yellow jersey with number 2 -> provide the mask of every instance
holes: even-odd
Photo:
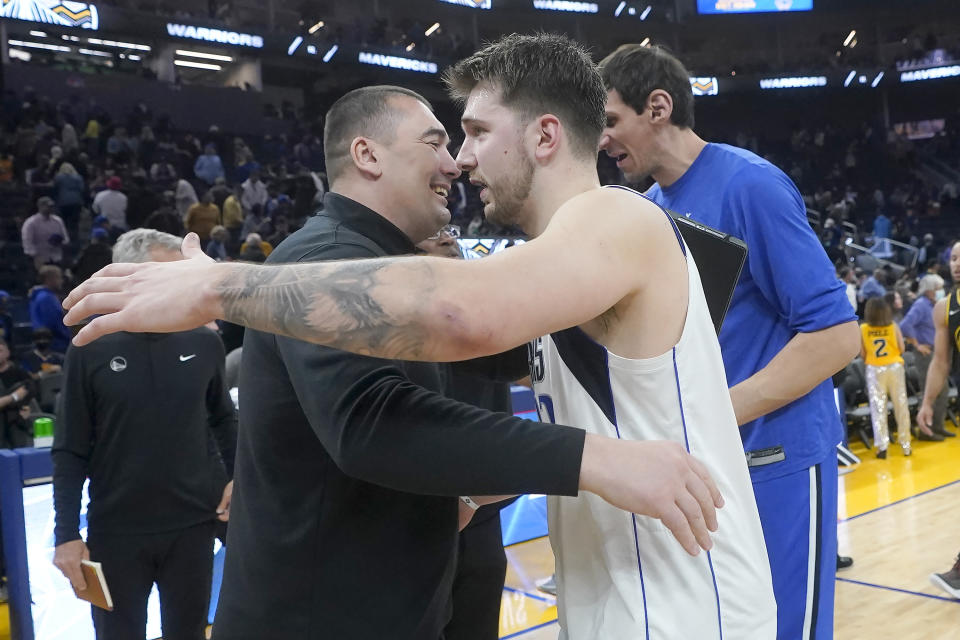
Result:
[[[888,325],[878,327],[863,323],[861,327],[862,338],[865,348],[865,364],[873,366],[884,366],[896,363],[903,363],[901,352],[897,342],[896,325],[892,323]]]

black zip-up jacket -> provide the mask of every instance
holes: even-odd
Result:
[[[228,476],[232,474],[237,434],[236,413],[224,381],[224,349],[218,336],[207,328],[168,334],[119,333],[106,336],[84,347],[69,347],[65,358],[64,377],[52,451],[54,471],[55,536],[57,545],[79,538],[79,514],[83,481],[90,476],[87,528],[91,534],[151,534],[176,530],[213,520]],[[211,448],[211,433],[218,446]]]
[[[458,495],[525,493],[577,495],[584,436],[583,430],[522,420],[506,413],[491,413],[444,397],[441,365],[375,359],[248,329],[245,340],[240,380],[240,428],[224,579],[213,633],[216,640],[279,638],[355,640],[438,640],[450,615],[450,598],[457,543]],[[268,264],[412,254],[415,246],[397,227],[368,208],[335,193],[326,194],[323,210],[270,254]],[[516,378],[525,374],[524,356],[505,365],[505,359],[487,359],[493,377]]]

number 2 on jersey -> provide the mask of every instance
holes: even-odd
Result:
[[[887,340],[883,338],[873,339],[873,343],[875,348],[875,358],[882,358],[888,356],[887,347]]]

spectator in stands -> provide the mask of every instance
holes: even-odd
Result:
[[[862,302],[872,297],[883,297],[886,293],[887,274],[882,268],[877,268],[870,277],[866,279],[860,289],[859,298]]]
[[[61,131],[61,144],[64,154],[68,157],[79,150],[79,142],[76,130],[70,122],[65,122]]]
[[[937,253],[937,249],[934,243],[934,236],[930,233],[928,233],[923,236],[923,244],[920,248],[918,254],[918,260],[917,264],[923,267],[927,265],[928,261],[932,259],[936,259]]]
[[[935,327],[933,317],[933,309],[936,301],[944,296],[944,281],[939,275],[927,274],[920,279],[917,299],[910,308],[900,326],[906,343],[917,351],[916,365],[919,373],[921,385],[925,390],[928,370],[932,357],[935,335]],[[945,385],[933,403],[934,410],[932,427],[933,435],[921,432],[917,435],[919,440],[942,441],[946,437],[954,437],[954,434],[946,430],[945,423],[948,390]]]
[[[127,222],[130,228],[141,228],[146,217],[160,206],[160,199],[155,189],[147,186],[144,175],[134,175],[131,180],[132,186],[128,192]]]
[[[174,167],[165,156],[156,161],[150,167],[149,175],[151,180],[155,182],[171,182],[177,179],[177,173]]]
[[[261,208],[265,207],[268,199],[268,194],[266,186],[261,180],[261,175],[259,171],[253,171],[248,179],[243,182],[241,186],[241,204],[245,213],[248,215],[252,212],[254,205],[259,204]]]
[[[21,364],[24,369],[35,376],[59,372],[63,363],[63,353],[58,353],[51,348],[52,334],[48,329],[43,328],[33,331],[33,349],[21,357]]]
[[[45,265],[38,270],[38,285],[32,288],[29,294],[29,309],[31,320],[34,330],[45,328],[51,331],[52,336],[51,345],[52,349],[61,353],[65,353],[71,338],[71,334],[62,321],[64,313],[59,295],[63,286],[63,274],[60,268],[54,265]]]
[[[64,161],[60,166],[59,170],[54,180],[55,200],[59,213],[72,237],[79,237],[79,225],[80,213],[83,206],[85,194],[85,184],[83,179],[72,164]]]
[[[176,186],[175,199],[177,212],[183,221],[186,217],[187,213],[191,207],[199,201],[194,187],[185,179],[179,179]]]
[[[865,363],[867,387],[874,438],[874,446],[877,458],[886,459],[889,442],[887,399],[889,395],[893,404],[898,430],[898,439],[905,456],[911,456],[910,417],[907,399],[904,363],[902,356],[904,349],[903,337],[900,329],[892,319],[892,310],[883,297],[872,297],[866,302],[865,322],[861,324],[861,356]]]
[[[101,130],[99,121],[95,118],[91,118],[87,123],[83,137],[86,149],[88,154],[93,157],[98,157],[100,149],[99,142]]]
[[[226,181],[224,177],[218,177],[214,182],[213,188],[211,186],[210,193],[214,203],[218,208],[222,210],[226,200],[233,192],[229,186],[227,186]]]
[[[8,291],[0,290],[0,339],[4,339],[12,343],[14,324],[13,318],[9,311],[7,306],[11,297]]]
[[[289,223],[287,217],[283,215],[278,215],[273,218],[273,234],[267,238],[266,242],[273,247],[276,247],[290,235]]]
[[[236,250],[240,245],[242,234],[241,235],[245,220],[245,215],[240,201],[242,189],[237,185],[224,202],[222,213],[222,223],[226,228],[230,235],[230,243],[231,251]]]
[[[888,292],[884,298],[891,310],[893,321],[899,325],[903,321],[904,315],[904,307],[902,295],[897,289]]]
[[[241,233],[241,237],[245,238],[252,233],[257,233],[262,235],[273,235],[271,221],[263,215],[262,208],[260,204],[255,204],[250,212],[245,218]]]
[[[29,402],[36,392],[34,383],[30,374],[11,360],[10,343],[6,340],[0,339],[0,449],[32,446],[32,436],[25,419],[29,412]]]
[[[855,274],[852,268],[848,267],[844,267],[840,269],[838,276],[841,281],[845,283],[847,297],[852,307],[856,311],[858,307],[857,300],[857,287]]]
[[[205,249],[206,254],[215,260],[220,261],[225,261],[229,259],[227,248],[230,236],[225,227],[221,225],[215,225],[210,232],[210,240]]]
[[[194,173],[196,177],[202,180],[208,185],[213,185],[218,178],[224,178],[225,174],[221,158],[217,153],[216,148],[211,143],[205,146],[204,154],[196,159],[194,166]]]
[[[262,237],[256,233],[250,233],[241,247],[240,252],[240,259],[244,261],[253,262],[263,262],[270,254],[274,248],[268,243],[262,240]]]
[[[111,176],[106,181],[106,189],[95,196],[92,206],[93,212],[98,216],[102,215],[108,219],[112,228],[116,230],[124,230],[128,228],[127,216],[128,198],[122,191],[122,179],[117,176]]]
[[[176,206],[176,198],[173,191],[165,191],[162,196],[161,202],[161,206],[148,217],[143,226],[152,229],[165,232],[176,236],[180,236],[184,235],[182,217],[178,212]]]
[[[54,201],[49,197],[44,196],[37,200],[38,212],[28,218],[24,223],[21,230],[21,237],[24,254],[32,257],[36,268],[40,269],[43,265],[50,263],[60,263],[63,257],[62,252],[62,246],[69,242],[69,235],[63,220],[53,213],[54,209]]]
[[[824,228],[821,237],[822,244],[832,263],[837,264],[843,257],[843,239],[844,233],[842,229],[836,225],[834,219],[828,218],[824,223]]]
[[[111,158],[118,164],[125,164],[130,161],[132,147],[131,142],[127,135],[126,129],[122,127],[118,127],[108,139],[106,147],[107,156]]]
[[[72,286],[76,287],[102,268],[110,264],[112,260],[112,251],[109,231],[101,227],[92,229],[90,243],[82,249],[75,261],[71,270]]]
[[[191,206],[187,213],[184,224],[187,231],[196,233],[200,237],[201,243],[205,246],[209,239],[212,228],[220,223],[220,211],[214,203],[211,193],[209,191],[203,194],[201,201]]]

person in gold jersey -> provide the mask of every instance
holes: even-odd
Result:
[[[873,297],[868,300],[865,309],[865,321],[861,326],[862,342],[860,351],[866,366],[867,389],[877,458],[886,458],[889,441],[886,402],[889,394],[893,404],[898,430],[898,439],[905,456],[911,455],[910,415],[906,391],[904,362],[902,356],[904,348],[903,339],[899,326],[892,321],[892,309],[883,297]]]

